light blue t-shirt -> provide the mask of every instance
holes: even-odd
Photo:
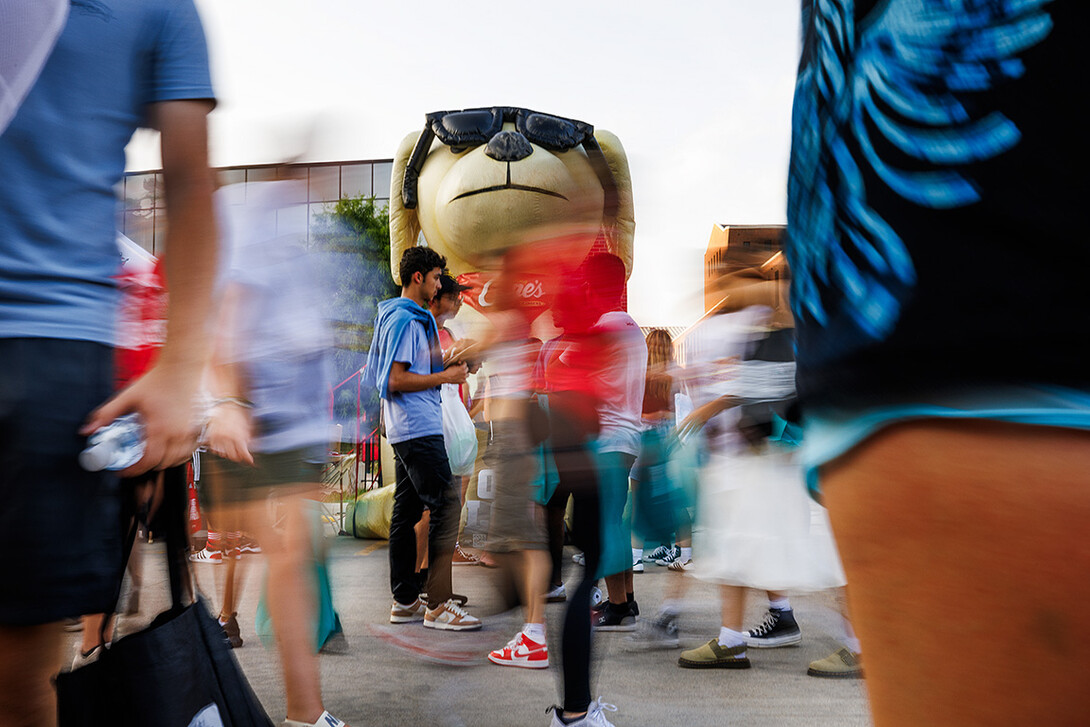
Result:
[[[122,179],[125,161],[124,149],[135,129],[145,124],[146,106],[159,101],[213,98],[204,33],[192,0],[72,0],[68,21],[38,79],[0,139],[0,337],[44,337],[114,343],[117,290],[112,277],[119,271],[120,258],[117,247],[115,185]]]
[[[442,435],[441,395],[439,386],[416,392],[392,392],[389,399],[382,399],[387,439],[392,444],[423,436]],[[431,374],[432,353],[424,327],[418,320],[410,322],[395,350],[393,361],[407,364],[409,373],[425,375]]]

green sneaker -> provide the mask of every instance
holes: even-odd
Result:
[[[861,655],[842,647],[837,651],[823,659],[811,662],[808,669],[807,674],[811,676],[825,678],[854,679],[863,677],[861,662]]]
[[[751,667],[749,659],[743,655],[747,649],[745,644],[729,647],[724,647],[719,644],[717,639],[713,639],[698,648],[682,652],[678,661],[678,665],[683,668],[710,668],[747,669]]]

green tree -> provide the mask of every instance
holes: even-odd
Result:
[[[392,280],[389,264],[390,247],[388,207],[374,197],[360,197],[340,199],[319,221],[319,227],[312,236],[312,244],[324,260],[328,293],[327,300],[335,338],[333,361],[334,384],[341,382],[363,367],[373,334],[373,326],[377,304],[382,300],[399,295],[401,290]],[[335,419],[343,424],[345,438],[353,435],[357,404],[357,390],[354,382],[336,391],[333,403]],[[368,429],[377,422],[378,398],[374,388],[364,386],[360,394]]]

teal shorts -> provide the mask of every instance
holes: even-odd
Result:
[[[1090,392],[1054,386],[1009,385],[944,394],[928,401],[893,402],[879,406],[850,410],[820,409],[808,415],[804,424],[804,437],[802,447],[802,463],[810,493],[820,501],[819,468],[850,451],[881,430],[896,423],[932,418],[953,419],[979,419],[1042,426],[1083,429],[1090,429]]]

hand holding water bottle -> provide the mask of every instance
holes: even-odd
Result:
[[[143,423],[146,446],[142,458],[119,472],[124,477],[132,477],[152,469],[161,469],[187,461],[195,449],[201,426],[201,415],[198,396],[200,363],[170,363],[161,359],[148,373],[117,394],[92,413],[79,432],[84,435],[91,435],[126,414],[138,414]]]

